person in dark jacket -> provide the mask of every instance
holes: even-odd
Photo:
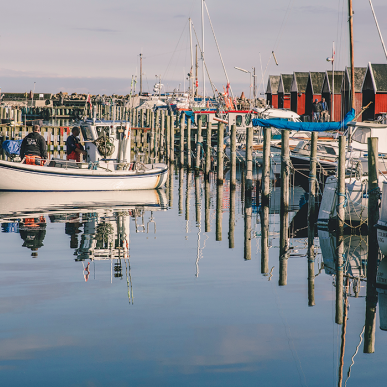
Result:
[[[78,162],[80,162],[80,156],[81,154],[85,156],[86,152],[83,147],[80,143],[78,137],[80,133],[80,128],[78,127],[73,127],[72,132],[72,134],[68,137],[66,141],[67,155],[67,160],[74,160]]]
[[[320,102],[319,104],[318,99],[315,99],[314,103],[312,105],[312,109],[313,117],[312,115],[313,121],[314,122],[319,122],[320,118],[321,108]]]
[[[25,159],[26,164],[42,165],[42,159],[47,159],[47,149],[46,142],[43,136],[40,135],[40,125],[33,125],[33,132],[28,134],[23,140],[21,146],[20,151],[20,155],[21,159]]]

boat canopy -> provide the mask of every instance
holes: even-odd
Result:
[[[283,129],[295,131],[324,132],[322,131],[333,131],[346,129],[349,122],[355,118],[355,110],[351,109],[346,115],[342,121],[338,122],[325,122],[321,123],[317,122],[293,122],[284,120],[276,119],[252,119],[253,126],[268,127],[273,127],[279,129]]]

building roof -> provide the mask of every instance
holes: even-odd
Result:
[[[369,68],[371,68],[376,93],[377,92],[387,92],[387,64],[369,64]]]
[[[281,74],[280,76],[280,80],[278,89],[278,93],[290,94],[290,91],[293,78],[293,74]]]
[[[358,92],[362,92],[362,89],[365,76],[367,69],[366,67],[356,67],[354,68],[355,80],[355,92],[360,93]],[[350,67],[346,67],[345,74],[342,85],[342,91],[350,90],[351,88],[350,78],[351,76],[351,69]]]
[[[341,94],[341,89],[344,73],[344,71],[334,71],[334,94]],[[323,84],[322,91],[322,92],[327,93],[327,92],[331,93],[332,72],[333,71],[326,71]]]
[[[280,80],[280,76],[276,75],[269,75],[267,87],[266,94],[277,94]]]
[[[305,93],[308,81],[309,76],[309,72],[294,72],[294,73],[291,86],[291,92],[304,93]]]
[[[309,78],[308,83],[310,83],[312,94],[321,94],[321,92],[325,76],[325,72],[310,72],[309,74]]]

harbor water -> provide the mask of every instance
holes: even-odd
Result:
[[[280,264],[279,243],[280,230],[278,188],[273,185],[269,210],[269,254],[266,261],[261,253],[261,209],[254,190],[250,213],[246,212],[243,185],[239,171],[236,191],[231,191],[227,173],[223,185],[217,186],[214,175],[207,184],[203,176],[172,167],[168,186],[159,191],[111,193],[0,193],[1,234],[0,282],[1,312],[0,355],[0,379],[3,386],[234,386],[345,386],[383,385],[386,376],[387,332],[380,329],[378,295],[366,298],[367,236],[345,235],[343,322],[336,324],[337,282],[335,258],[335,236],[322,231],[314,239],[316,255],[313,261],[306,256],[308,246],[306,216],[302,214],[306,195],[300,187],[291,187],[289,212],[290,234],[286,268]],[[251,253],[246,255],[246,244],[251,243]],[[251,214],[251,224],[244,219]]]

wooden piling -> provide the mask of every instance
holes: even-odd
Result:
[[[182,116],[180,120],[180,166],[184,166],[185,157],[184,156],[184,149],[185,143],[184,145],[185,133],[185,116],[183,113]]]
[[[289,202],[290,165],[289,150],[289,131],[283,129],[282,133],[281,150],[281,190],[280,213],[280,252],[279,263],[280,267],[279,274],[279,285],[284,287],[287,283],[287,275],[288,253],[288,244],[289,222],[288,218]]]
[[[169,166],[169,181],[168,192],[169,204],[169,208],[173,208],[173,188],[174,176],[174,165],[172,162]]]
[[[230,151],[231,155],[230,153],[231,158],[230,161],[231,165],[230,176],[230,188],[232,189],[236,187],[236,126],[235,124],[231,126]]]
[[[378,155],[378,138],[370,137],[368,140],[368,248],[367,271],[366,313],[364,339],[364,344],[363,353],[374,353],[375,339],[376,315],[377,295],[375,288],[378,263],[378,254],[379,250],[377,236],[377,230],[374,226],[378,223],[379,217],[379,178]]]
[[[345,208],[344,206],[346,194],[345,183],[345,163],[346,141],[346,137],[343,135],[339,137],[339,149],[338,172],[338,178],[337,201],[337,207],[338,223],[338,227],[344,227],[345,212]]]
[[[190,169],[191,167],[191,159],[192,161],[191,152],[191,120],[188,120],[187,125],[187,148],[187,168]]]
[[[224,135],[224,124],[222,123],[218,123],[217,144],[217,184],[223,184],[224,176],[224,166],[223,162],[224,162],[223,156],[224,150],[223,151]]]
[[[246,171],[246,187],[245,185],[246,193],[247,195],[251,195],[252,187],[253,187],[252,174],[252,157],[253,135],[253,127],[247,127],[246,130],[246,153],[245,157]]]
[[[198,119],[197,131],[196,144],[196,151],[195,166],[196,174],[200,168],[201,160],[201,148],[203,140],[202,139],[202,120],[200,116]]]
[[[263,154],[262,178],[262,185],[261,206],[269,206],[270,186],[270,153],[271,132],[271,128],[264,128]]]
[[[170,125],[171,121],[169,115],[167,115],[165,119],[166,124],[165,139],[166,158],[168,160],[170,160],[170,138],[171,136],[170,131],[171,133]]]
[[[174,157],[174,147],[175,129],[175,124],[174,115],[172,114],[170,118],[170,161],[173,162],[174,162],[175,158]]]
[[[315,306],[314,285],[314,277],[315,279],[314,270],[315,257],[314,244],[315,223],[316,189],[316,178],[317,144],[317,132],[312,132],[311,140],[310,161],[309,186],[308,216],[308,249],[307,253],[308,261],[308,306]]]

